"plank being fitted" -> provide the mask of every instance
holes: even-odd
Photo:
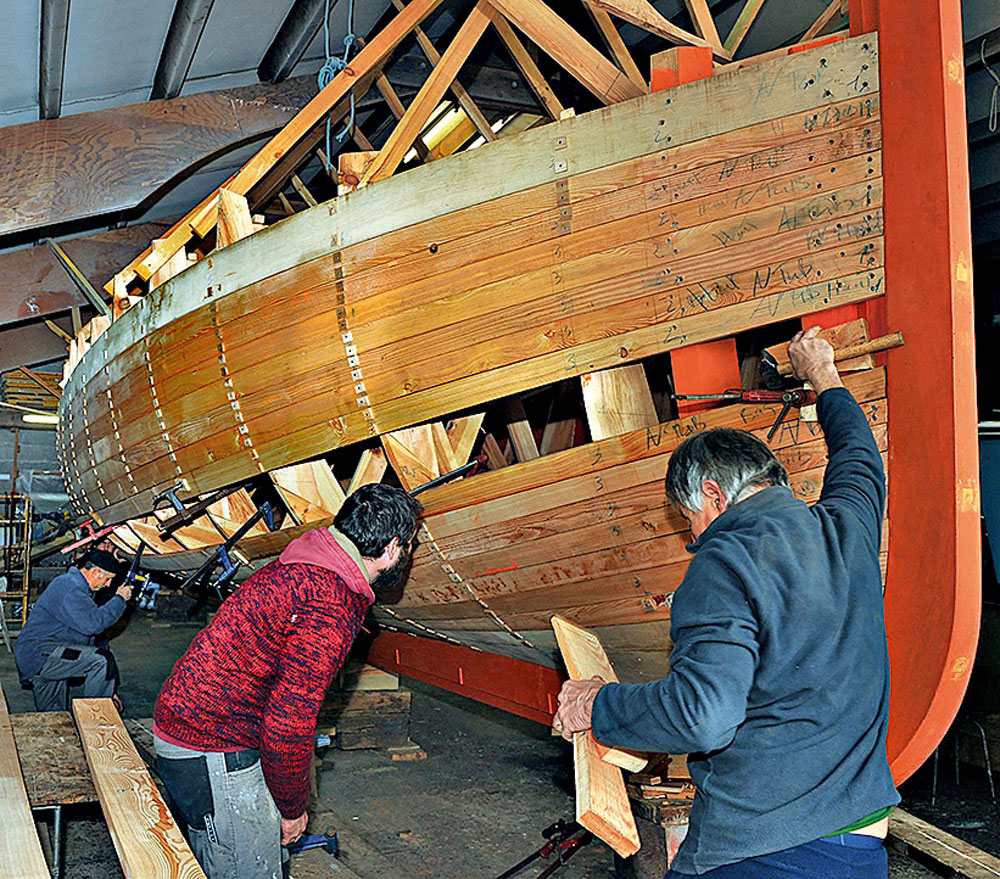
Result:
[[[697,219],[704,222],[733,212],[724,208],[730,201],[744,208],[757,202],[782,204],[794,195],[808,194],[810,190],[820,193],[831,187],[834,177],[841,188],[854,180],[871,180],[878,170],[878,162],[870,155],[845,160],[829,167],[818,168],[812,172],[778,178],[761,193],[749,192],[742,187],[717,195],[690,203],[682,202],[668,215],[656,203],[672,194],[656,189],[651,195],[655,210],[646,214],[648,227],[659,229],[665,217],[669,217],[668,227],[677,230]],[[523,290],[532,290],[521,282],[501,284],[497,281],[485,288],[461,292],[470,285],[445,274],[433,283],[400,289],[397,299],[414,303],[417,313],[407,309],[364,327],[363,338],[371,338],[373,330],[379,337],[417,331],[433,320],[446,321],[461,313],[464,301],[471,303],[484,292],[493,309],[509,301],[512,294],[524,298]],[[219,330],[226,347],[229,375],[237,374],[241,356],[248,362],[259,363],[260,335],[271,336],[287,325],[288,315],[313,314],[322,303],[321,282],[305,283],[308,279],[296,270],[288,282],[274,285],[281,292],[295,290],[294,281],[299,281],[304,287],[302,294],[289,293],[291,299],[272,309],[265,315],[257,310],[225,322],[226,315],[218,314]],[[159,340],[151,340],[150,351],[159,395],[174,404],[191,389],[192,378],[202,384],[213,395],[220,396],[222,389],[211,381],[213,375],[218,376],[218,339],[215,334],[197,333],[195,329],[181,326],[178,331],[189,329],[192,334],[183,359],[167,356],[167,350]],[[121,434],[127,445],[161,432],[158,424],[151,421],[151,414],[142,420],[141,407],[137,412],[130,401],[150,406],[149,380],[145,368],[141,367],[115,385],[114,404],[124,412]],[[785,227],[802,220],[798,213],[804,210],[816,214],[832,209],[823,202],[801,197],[790,205],[800,205],[781,210]],[[609,224],[608,243],[631,240],[636,236],[628,230],[628,223],[638,222],[638,216]],[[509,274],[507,266],[516,261],[506,258],[488,261],[478,273],[487,278],[492,268],[501,276]],[[351,304],[359,334],[366,313],[372,313],[369,302]],[[600,245],[599,237],[581,232],[565,238],[559,245],[570,252],[580,235]],[[301,337],[310,325],[324,327],[327,320],[318,315],[294,326]],[[551,265],[552,257],[547,245],[539,244],[534,249],[537,253],[535,260],[543,265]],[[106,388],[87,388],[88,400],[95,395],[99,404],[105,403]],[[714,231],[703,227],[704,235],[717,235],[726,243],[726,228],[723,223]],[[204,411],[206,404],[193,400],[182,409]],[[271,373],[262,366],[262,386],[271,388]],[[302,353],[289,345],[289,356],[302,362]],[[186,372],[172,374],[168,371],[178,369],[178,362],[189,364]],[[91,428],[99,434],[109,429],[99,421]],[[234,304],[250,304],[251,297],[240,295]],[[851,196],[844,192],[839,205],[851,204]],[[450,288],[449,296],[441,297],[439,284]],[[802,163],[818,156],[809,153],[802,156]],[[384,313],[392,304],[387,298],[380,311]],[[316,348],[309,346],[310,361],[316,356]],[[277,293],[267,293],[267,298],[278,302]],[[191,363],[202,362],[204,368],[192,369]],[[241,383],[241,393],[254,390]],[[547,280],[543,268],[539,280]],[[616,236],[614,229],[620,227],[623,231]],[[605,270],[615,270],[612,262]],[[421,296],[421,287],[426,289],[426,295]],[[722,246],[709,237],[716,247]],[[224,412],[230,407],[225,400]]]
[[[787,228],[791,231],[769,236],[768,245],[773,251],[787,252],[792,257],[803,250],[807,251],[816,241],[814,233],[820,224],[825,227],[825,217],[858,205],[877,206],[880,189],[875,181],[841,189],[820,197],[813,197],[743,215],[737,228],[724,221],[674,231],[664,239],[662,235],[652,240],[652,248],[646,247],[644,261],[647,267],[640,276],[626,275],[635,278],[632,285],[641,288],[662,284],[664,261],[657,258],[659,248],[674,243],[674,251],[683,247],[692,251],[691,260],[699,252],[716,252],[724,262],[716,270],[741,268],[735,256],[740,252],[753,263],[762,249],[746,246],[766,230]],[[593,257],[583,264],[568,263],[560,267],[560,277],[565,279],[565,291],[557,290],[549,296],[555,317],[564,317],[574,301],[574,287],[581,283],[590,284],[582,288],[582,296],[592,309],[605,305],[595,294],[593,278],[601,279],[601,272],[612,277],[615,271],[620,269],[620,258],[640,247],[642,242],[624,246],[614,257]],[[287,363],[270,359],[256,366],[259,386],[265,394],[264,401],[269,401],[274,369],[286,376],[286,394],[294,374],[294,364],[302,360],[302,351],[294,349],[283,356]],[[159,421],[147,427],[145,435],[136,433],[143,423],[139,414],[126,410],[121,432],[127,443],[137,442],[158,431]],[[254,388],[246,373],[241,373],[237,386],[240,390],[242,414],[247,421],[252,420],[254,414],[251,394]],[[683,261],[677,263],[670,262],[673,280],[709,280],[713,274],[700,274]],[[320,337],[311,345],[303,326],[299,324],[299,341],[305,346],[311,358],[322,358],[320,353],[324,350]],[[181,389],[168,381],[163,384],[158,392],[173,402],[163,404],[164,409],[177,407]],[[380,356],[395,365],[391,382],[406,382],[405,374],[399,371],[400,358],[391,357],[391,349],[383,349]],[[196,399],[185,402],[180,411],[201,411],[210,416],[210,395],[200,406]],[[463,338],[475,337],[475,317],[456,327]],[[382,395],[373,393],[378,385],[372,382],[379,374],[370,370],[365,373],[368,392],[375,399]],[[616,280],[607,295],[609,303],[622,299],[624,294],[618,289],[621,282]],[[551,286],[548,268],[534,272],[538,285]],[[217,410],[225,425],[230,424],[230,404],[228,400]],[[335,339],[325,343],[331,359],[337,356],[340,341]],[[682,303],[679,310],[666,303],[665,313],[683,317],[687,307]],[[321,316],[313,321],[322,337],[329,319]],[[859,165],[858,173],[863,181],[872,170],[866,161]],[[511,351],[516,351],[516,336],[512,328],[507,338]],[[494,319],[486,329],[497,333],[504,328]],[[234,347],[227,348],[227,363],[235,364]],[[207,394],[218,395],[217,386],[208,386]],[[620,234],[625,238],[632,238],[626,227]],[[525,322],[523,312],[518,312],[518,324]],[[438,344],[447,344],[448,337],[438,337]],[[416,389],[420,385],[410,380],[409,389]],[[518,285],[531,289],[522,277]],[[596,260],[603,268],[599,271],[593,266]],[[497,285],[489,285],[484,292],[495,289]],[[353,404],[353,395],[348,395],[349,404]],[[390,394],[395,385],[391,383],[388,389]],[[428,374],[436,365],[429,364]],[[453,368],[447,375],[455,377]],[[188,429],[198,423],[190,422]],[[607,233],[613,240],[613,232]]]
[[[238,247],[241,245],[235,245],[232,247]]]
[[[35,827],[21,771],[5,697],[0,685],[0,801],[3,807],[3,819],[0,823],[0,875],[25,879],[49,879],[49,873]]]
[[[73,701],[73,712],[102,807],[126,879],[204,879],[205,875],[183,837],[166,804],[145,767],[110,699],[78,699]]]

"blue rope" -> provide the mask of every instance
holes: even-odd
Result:
[[[355,0],[349,0],[347,24],[348,32],[343,40],[344,50],[342,57],[333,56],[330,47],[330,31],[329,24],[331,8],[331,0],[326,0],[325,5],[324,30],[324,40],[326,61],[317,74],[318,86],[321,91],[332,81],[339,72],[347,68],[351,50],[357,38],[353,31],[354,23],[354,10]],[[338,144],[342,143],[353,130],[355,125],[355,96],[352,88],[350,96],[350,112],[349,119],[343,130],[335,136]],[[331,150],[331,119],[328,114],[326,125],[326,159],[327,171],[330,172]]]

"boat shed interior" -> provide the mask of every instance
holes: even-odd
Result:
[[[1000,11],[997,0],[196,0],[22,0],[7,11],[0,78],[0,875],[30,879],[541,877],[771,876],[777,856],[827,848],[826,837],[887,860],[872,873],[844,873],[810,860],[801,876],[1000,877],[1000,578]],[[817,536],[769,533],[718,566],[739,585],[720,587],[701,563],[741,520],[763,530],[776,492],[825,535],[832,587],[816,572]],[[699,441],[742,442],[743,464]],[[875,776],[902,800],[861,796]],[[852,439],[832,425],[851,397]],[[809,738],[851,742],[833,758]],[[764,872],[727,872],[752,859]]]

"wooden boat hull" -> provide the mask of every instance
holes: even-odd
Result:
[[[795,318],[832,324],[864,315],[875,330],[902,329],[908,344],[887,366],[851,377],[890,465],[886,604],[893,669],[890,757],[898,781],[922,762],[950,723],[965,687],[978,624],[978,579],[969,557],[974,501],[961,487],[975,476],[961,438],[976,422],[958,413],[956,383],[972,366],[963,349],[931,410],[948,416],[929,444],[909,380],[930,352],[957,351],[950,329],[929,328],[920,311],[932,300],[952,322],[966,321],[954,285],[920,303],[885,286],[895,231],[883,218],[882,101],[877,40],[870,35],[587,114],[391,179],[305,212],[214,254],[186,271],[111,326],[70,376],[63,398],[59,443],[76,506],[114,522],[151,513],[154,494],[184,478],[190,496],[515,393]],[[551,677],[537,670],[554,662],[548,618],[554,611],[599,630],[623,679],[648,679],[666,670],[670,597],[685,572],[684,524],[663,505],[662,480],[670,450],[687,434],[721,423],[762,431],[778,414],[772,406],[723,408],[608,438],[428,491],[422,544],[403,600],[380,610],[383,626],[421,635],[420,659],[407,665],[400,646],[378,652],[384,664],[463,690],[466,675],[508,656],[531,686],[497,676],[469,692],[536,718],[552,710]],[[814,423],[792,419],[775,440],[803,499],[818,497],[825,453]],[[262,564],[309,524],[242,541],[243,554]],[[150,567],[192,569],[210,549],[175,552],[165,543],[147,558]],[[931,471],[956,441],[962,447],[941,476]],[[928,562],[925,554],[940,537],[944,554]],[[918,512],[931,497],[938,521]],[[934,631],[917,624],[929,607]],[[458,664],[447,673],[427,656]],[[476,188],[455,186],[454,180],[475,177]]]

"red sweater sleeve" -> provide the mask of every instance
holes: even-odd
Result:
[[[261,734],[261,760],[265,779],[280,812],[287,819],[297,818],[305,811],[309,792],[309,772],[317,717],[325,692],[346,659],[362,619],[341,606],[317,598],[297,607],[292,624],[294,628],[286,640],[284,649],[275,668],[274,682],[264,707]]]

